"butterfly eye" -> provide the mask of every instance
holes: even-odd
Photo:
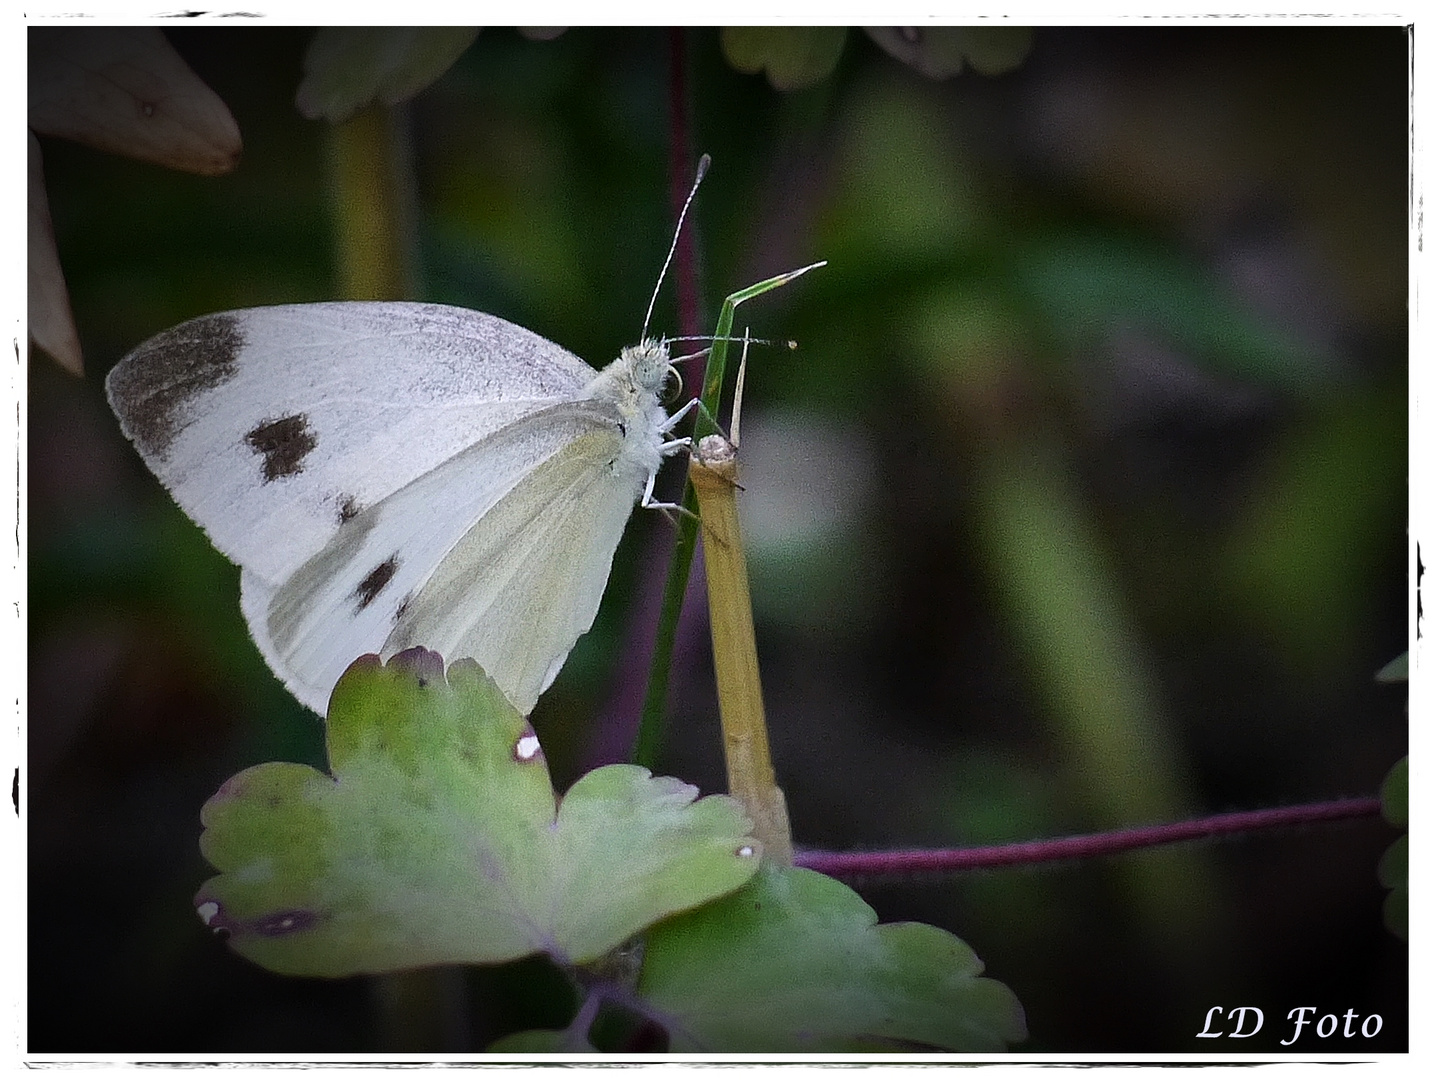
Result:
[[[677,368],[669,364],[664,375],[662,396],[665,404],[670,404],[677,400],[682,394],[684,383],[681,375]]]

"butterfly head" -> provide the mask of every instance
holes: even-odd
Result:
[[[669,377],[677,377],[665,340],[645,338],[637,344],[623,348],[617,358],[601,371],[589,386],[585,396],[612,401],[624,416],[646,416],[650,425],[658,424],[665,415],[661,402]]]
[[[676,376],[676,372],[671,363],[669,350],[665,340],[644,338],[639,344],[623,348],[621,356],[629,373],[633,388],[642,393],[651,393],[659,396],[669,377]]]

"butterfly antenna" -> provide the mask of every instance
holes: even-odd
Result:
[[[694,180],[681,210],[670,248],[661,270],[647,310],[642,329],[640,340],[645,341],[656,299],[678,245],[686,215],[698,188],[711,164],[710,154],[703,154],[698,163]]]
[[[754,345],[783,347],[789,349],[796,349],[796,344],[793,340],[779,341],[757,338],[747,338],[730,335],[724,337],[711,335],[681,335],[665,338],[667,342],[703,341],[713,342],[725,341],[734,343],[749,340]]]

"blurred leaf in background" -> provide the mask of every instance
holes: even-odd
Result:
[[[408,100],[440,77],[473,42],[479,31],[475,28],[449,27],[402,28],[380,27],[324,27],[316,32],[303,60],[303,76],[296,95],[296,107],[307,119],[345,120],[362,107],[376,100],[390,106]]]
[[[727,61],[738,71],[750,74],[765,72],[770,83],[776,90],[787,91],[805,89],[828,77],[834,70],[846,40],[847,30],[843,27],[786,28],[778,27],[724,27],[721,32],[722,51]]]
[[[157,27],[76,28],[33,28],[28,32],[29,218],[29,321],[31,338],[72,374],[82,374],[82,356],[59,263],[46,196],[40,147],[33,132],[69,139],[111,153],[121,154],[206,177],[230,172],[238,162],[242,140],[234,120],[220,98],[194,75]]]
[[[1393,843],[1381,857],[1378,868],[1379,882],[1391,891],[1384,902],[1384,922],[1392,933],[1407,941],[1409,916],[1408,837],[1407,833]],[[1408,758],[1404,757],[1393,767],[1380,788],[1384,819],[1392,825],[1408,827]]]

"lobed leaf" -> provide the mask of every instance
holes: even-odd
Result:
[[[497,963],[542,951],[568,966],[593,961],[655,921],[729,892],[754,874],[761,854],[739,805],[725,795],[696,799],[696,788],[634,766],[609,766],[588,773],[558,800],[534,731],[474,661],[459,661],[445,673],[438,654],[414,648],[381,665],[372,655],[355,662],[333,690],[328,719],[329,774],[294,763],[273,762],[249,768],[227,781],[202,809],[201,851],[221,873],[202,886],[194,902],[207,926],[227,934],[235,951],[271,970],[294,975],[336,976],[394,971],[448,963]]]
[[[724,56],[734,69],[747,74],[766,72],[769,82],[775,89],[785,91],[806,89],[824,80],[834,71],[845,42],[845,27],[785,27],[757,26],[753,27],[723,27],[721,33],[721,45]]]
[[[638,992],[668,1030],[671,1052],[801,1052],[879,1050],[1001,1051],[1026,1036],[1023,1009],[1006,985],[979,976],[984,967],[969,947],[945,930],[919,923],[878,924],[875,912],[849,887],[811,870],[765,867],[746,887],[709,905],[662,922],[650,931]]]
[[[1380,793],[1382,814],[1386,821],[1395,826],[1408,826],[1408,792],[1409,788],[1408,765],[1407,754],[1390,769],[1381,785]]]
[[[1380,883],[1391,891],[1384,900],[1383,917],[1386,927],[1400,939],[1408,940],[1408,909],[1409,895],[1408,872],[1408,833],[1395,841],[1384,853],[1378,865],[1377,872]],[[1407,755],[1392,767],[1381,786],[1382,814],[1386,821],[1395,826],[1408,826],[1408,759]]]

